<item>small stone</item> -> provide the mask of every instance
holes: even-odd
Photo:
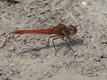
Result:
[[[8,50],[10,51],[8,52],[12,52],[15,51],[15,47],[14,46],[10,46]]]
[[[6,38],[2,37],[0,37],[0,48],[3,48],[5,46]]]
[[[47,57],[47,59],[50,59],[51,58],[49,54]]]
[[[75,57],[79,54],[75,52],[74,55]]]

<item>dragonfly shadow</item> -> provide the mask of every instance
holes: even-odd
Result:
[[[69,42],[69,46],[82,45],[83,43],[83,39],[76,38],[78,39],[71,39],[73,40]],[[66,44],[66,42],[63,42],[59,44],[54,45],[57,47],[59,47]],[[50,48],[54,46],[52,45],[50,46],[48,48]],[[44,47],[46,48],[47,48],[47,47]]]
[[[78,45],[82,45],[83,43],[83,39],[81,39],[77,38],[77,39],[71,41],[72,46]]]
[[[46,46],[38,48],[34,48],[27,50],[26,50],[22,52],[20,52],[20,54],[23,53],[32,52],[32,51],[36,52],[41,50],[44,49],[48,49],[52,47],[53,47],[53,45],[49,46],[46,45]],[[79,39],[75,39],[74,41],[74,38],[71,42],[71,45],[69,46],[82,45],[83,44],[83,40],[78,38]],[[59,47],[62,45],[65,45],[65,42],[61,43],[54,46]]]

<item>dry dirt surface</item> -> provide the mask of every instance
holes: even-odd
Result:
[[[107,0],[20,0],[14,1],[10,0],[6,1],[7,0],[0,0],[0,80],[107,80]],[[60,22],[68,26],[71,24],[77,27],[78,31],[76,35],[72,36],[72,43],[71,47],[75,50],[75,53],[65,45],[67,44],[61,40],[54,41],[57,48],[58,52],[56,56],[55,57],[55,52],[52,44],[50,41],[50,46],[47,46],[47,40],[49,36],[45,35],[35,34],[26,34],[20,35],[18,34],[14,35],[10,34],[10,32],[16,29],[37,29],[42,28],[46,26],[53,26]]]

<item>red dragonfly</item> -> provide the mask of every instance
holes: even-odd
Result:
[[[28,30],[15,30],[10,33],[15,34],[25,34],[34,33],[32,34],[36,33],[43,34],[47,34],[51,35],[52,34],[56,34],[54,36],[50,36],[48,39],[48,46],[49,44],[50,38],[53,38],[52,41],[55,51],[55,56],[57,52],[54,42],[54,40],[60,39],[60,38],[66,42],[68,47],[69,45],[69,43],[72,39],[69,37],[75,35],[77,32],[77,28],[72,25],[69,25],[67,28],[67,26],[63,24],[59,24],[59,25],[51,27],[44,29]],[[71,48],[73,51],[73,52],[75,51]],[[65,40],[65,38],[66,38],[66,39]]]

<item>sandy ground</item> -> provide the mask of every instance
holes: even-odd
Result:
[[[106,80],[107,78],[107,0],[21,0],[16,0],[20,2],[16,4],[13,3],[10,5],[2,0],[0,2],[0,80]],[[73,53],[71,49],[70,51],[64,42],[60,40],[56,41],[55,43],[57,47],[58,51],[57,56],[55,56],[55,52],[51,42],[49,47],[47,47],[47,40],[49,36],[35,34],[13,35],[9,34],[12,30],[19,29],[35,29],[42,28],[45,26],[56,25],[59,18],[62,23],[63,23],[67,25],[67,26],[71,24],[77,27],[78,31],[76,35],[72,36],[73,39],[71,47],[77,52]]]

